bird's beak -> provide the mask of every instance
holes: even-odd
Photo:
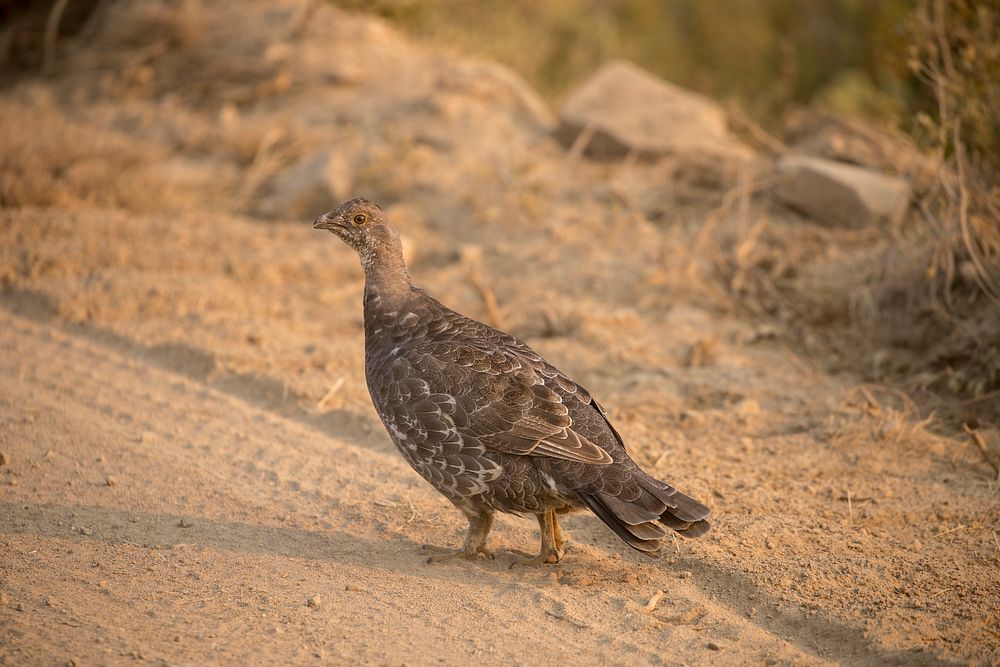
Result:
[[[330,213],[327,213],[315,219],[313,226],[314,229],[321,229],[332,230],[336,227],[343,227],[336,223]]]

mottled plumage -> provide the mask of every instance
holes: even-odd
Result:
[[[464,549],[459,554],[471,558],[488,552],[484,546],[494,511],[537,515],[542,534],[542,551],[537,560],[552,563],[561,559],[563,540],[555,514],[588,507],[631,547],[651,555],[658,554],[667,527],[692,538],[708,531],[709,508],[644,473],[627,455],[623,442],[601,406],[586,391],[517,338],[456,313],[411,284],[396,232],[384,221],[381,209],[371,202],[355,198],[316,220],[314,227],[331,230],[359,253],[366,277],[364,307],[366,377],[373,403],[391,438],[409,464],[469,518],[470,526]]]

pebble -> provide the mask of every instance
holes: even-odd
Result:
[[[194,525],[191,521],[181,518],[176,525],[182,528],[188,528]]]
[[[307,603],[309,607],[314,608],[319,608],[321,604],[321,595],[317,593],[309,598],[308,597]]]
[[[677,573],[677,577],[683,579],[691,578],[694,574],[690,571],[686,570],[685,571],[681,571]]]
[[[156,433],[149,431],[144,431],[139,435],[138,441],[142,444],[150,444],[154,443],[157,439]]]
[[[105,480],[105,484],[110,487],[116,486],[118,482],[117,483],[117,479],[111,476],[107,476]]]
[[[0,452],[0,466],[3,466],[8,464],[9,463],[9,459],[5,453],[4,452]]]
[[[347,584],[345,587],[345,591],[354,592],[363,592],[363,589],[354,584]]]
[[[710,650],[717,651],[721,650],[721,647],[717,644],[713,642],[708,642],[705,647],[709,649]]]
[[[637,576],[632,572],[626,574],[624,579],[625,583],[630,584],[637,584],[638,580]]]
[[[9,597],[7,593],[0,593],[0,606],[5,607],[9,606]]]

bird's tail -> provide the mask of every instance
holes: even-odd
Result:
[[[665,483],[656,480],[637,468],[633,478],[640,492],[634,499],[626,500],[621,497],[602,492],[580,494],[581,500],[628,545],[639,551],[652,556],[658,555],[666,532],[663,527],[667,527],[688,538],[700,537],[709,530],[709,508]]]

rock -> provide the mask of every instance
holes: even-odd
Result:
[[[594,132],[585,149],[586,154],[598,158],[613,158],[635,153],[644,158],[683,153],[712,153],[749,155],[749,150],[729,135],[725,113],[719,105],[707,98],[664,81],[628,61],[613,61],[601,67],[570,94],[560,111],[556,137],[567,147],[572,146],[582,132]]]
[[[717,651],[721,650],[721,647],[717,644],[713,642],[709,642],[706,644],[706,648],[713,651]]]
[[[112,476],[107,476],[105,479],[105,484],[110,487],[116,486],[118,482],[116,478]]]
[[[799,155],[788,155],[780,160],[778,167],[781,178],[777,191],[784,203],[809,215],[820,221],[842,227],[861,228],[880,223],[899,225],[902,221],[910,204],[911,188],[907,181],[865,168]]]
[[[8,464],[9,460],[7,456],[4,452],[0,452],[0,466],[4,466]]]
[[[866,167],[902,177],[909,181],[918,194],[924,194],[939,183],[943,172],[941,162],[933,157],[922,153],[910,138],[898,132],[892,132],[859,119],[845,118],[811,110],[793,109],[785,114],[783,121],[783,130],[788,146],[798,153]]]
[[[309,598],[308,597],[307,604],[310,608],[318,608],[321,604],[321,595],[317,593]]]

